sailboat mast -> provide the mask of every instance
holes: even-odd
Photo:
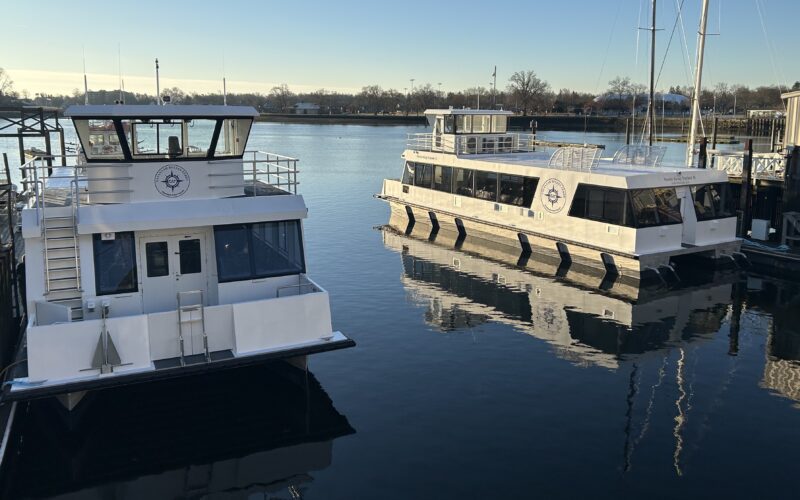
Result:
[[[652,146],[653,142],[655,118],[654,103],[654,80],[655,52],[656,30],[656,0],[652,0],[651,42],[650,75],[649,97],[648,110],[648,145]]]
[[[700,111],[699,104],[699,97],[701,90],[701,85],[703,62],[708,10],[709,0],[703,0],[702,10],[699,30],[698,34],[697,57],[694,87],[691,100],[692,114],[690,132],[687,145],[687,153],[686,162],[687,166],[693,166],[694,148],[697,130],[697,123]]]

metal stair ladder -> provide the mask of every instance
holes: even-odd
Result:
[[[73,211],[72,215],[60,216],[51,216],[44,214],[42,218],[42,225],[44,252],[45,276],[45,297],[48,302],[57,303],[70,307],[73,321],[83,319],[82,300],[82,292],[80,280],[80,261],[76,219]]]

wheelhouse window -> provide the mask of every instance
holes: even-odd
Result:
[[[138,287],[134,238],[133,232],[119,232],[112,235],[93,234],[93,248],[96,295],[107,295],[136,292]]]
[[[472,115],[456,115],[456,132],[460,134],[467,134],[472,133]]]
[[[498,177],[497,173],[484,171],[475,171],[474,175],[475,177],[475,198],[492,201],[497,201]]]
[[[452,167],[438,166],[438,165],[434,167],[433,180],[433,189],[436,190],[451,193],[452,185]]]
[[[444,115],[444,134],[453,134],[455,127],[455,115]]]
[[[656,188],[654,189],[631,190],[630,195],[636,227],[640,228],[663,225],[676,224],[682,223],[682,218],[680,212],[680,202],[674,188]]]
[[[171,159],[185,157],[183,148],[184,124],[182,120],[166,119],[131,119],[122,121],[123,127],[126,131],[127,138],[131,147],[131,152],[133,159],[146,160]]]
[[[494,115],[490,118],[492,118],[492,133],[507,133],[507,116],[503,115]]]
[[[531,207],[535,191],[538,184],[538,178],[501,174],[500,177],[500,183],[499,202],[522,207]]]
[[[731,217],[735,217],[735,210],[733,204],[733,200],[727,183],[715,183],[704,185],[691,187],[691,192],[696,216],[698,221],[710,220],[714,219]]]
[[[428,164],[415,164],[415,175],[414,184],[420,187],[431,188],[433,171],[433,166]]]
[[[193,119],[189,120],[185,120],[186,138],[185,156],[189,157],[207,157],[212,143],[217,121],[209,119]]]
[[[118,135],[115,124],[112,120],[76,119],[74,122],[77,134],[81,142],[82,150],[88,159],[100,159],[119,160],[124,159],[124,153]]]
[[[453,193],[459,195],[472,197],[474,192],[474,183],[473,185],[474,178],[473,171],[469,169],[454,168],[453,179]]]
[[[580,184],[578,184],[569,213],[570,216],[622,226],[633,227],[633,218],[625,190]]]
[[[300,221],[296,220],[282,221],[218,226],[214,227],[218,278],[220,283],[294,274],[305,273]]]
[[[472,133],[489,133],[491,130],[491,116],[487,115],[474,115],[473,118],[473,124]]]
[[[214,153],[214,157],[239,157],[243,155],[246,145],[253,119],[245,118],[247,119],[227,119],[223,120],[220,132]]]
[[[413,162],[406,162],[404,167],[402,181],[403,184],[412,185],[414,184],[415,167]]]

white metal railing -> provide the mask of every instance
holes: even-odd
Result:
[[[287,193],[296,194],[299,183],[297,179],[298,170],[296,165],[300,159],[263,151],[250,150],[245,152],[242,160],[211,160],[209,164],[231,163],[241,162],[243,166],[242,172],[222,173],[209,173],[209,177],[221,178],[223,183],[217,184],[212,182],[209,188],[214,189],[243,187],[247,195],[254,196],[273,194],[268,188],[275,188]],[[237,177],[231,182],[225,181],[225,177]],[[236,181],[241,175],[241,183]],[[266,186],[266,190],[260,189]]]
[[[782,181],[784,177],[786,158],[783,154],[777,153],[753,153],[753,179],[760,179]],[[744,162],[744,152],[721,152],[717,150],[711,150],[709,154],[711,168],[724,171],[731,177],[742,177]]]
[[[597,167],[601,156],[601,149],[594,147],[579,147],[569,146],[558,148],[552,155],[548,163],[548,167],[573,170],[591,170]]]
[[[501,154],[521,152],[531,152],[542,149],[543,145],[537,141],[535,135],[519,133],[489,134],[455,135],[437,135],[430,133],[408,134],[407,147],[414,150],[423,151],[453,153],[458,155],[481,154]]]

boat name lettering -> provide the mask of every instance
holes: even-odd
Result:
[[[186,169],[176,164],[168,164],[159,168],[154,177],[154,184],[158,192],[162,195],[169,198],[179,197],[187,192],[190,184],[190,177]]]
[[[544,182],[541,193],[541,201],[543,206],[548,212],[557,213],[561,211],[566,205],[566,190],[562,182],[556,179],[552,178]]]

